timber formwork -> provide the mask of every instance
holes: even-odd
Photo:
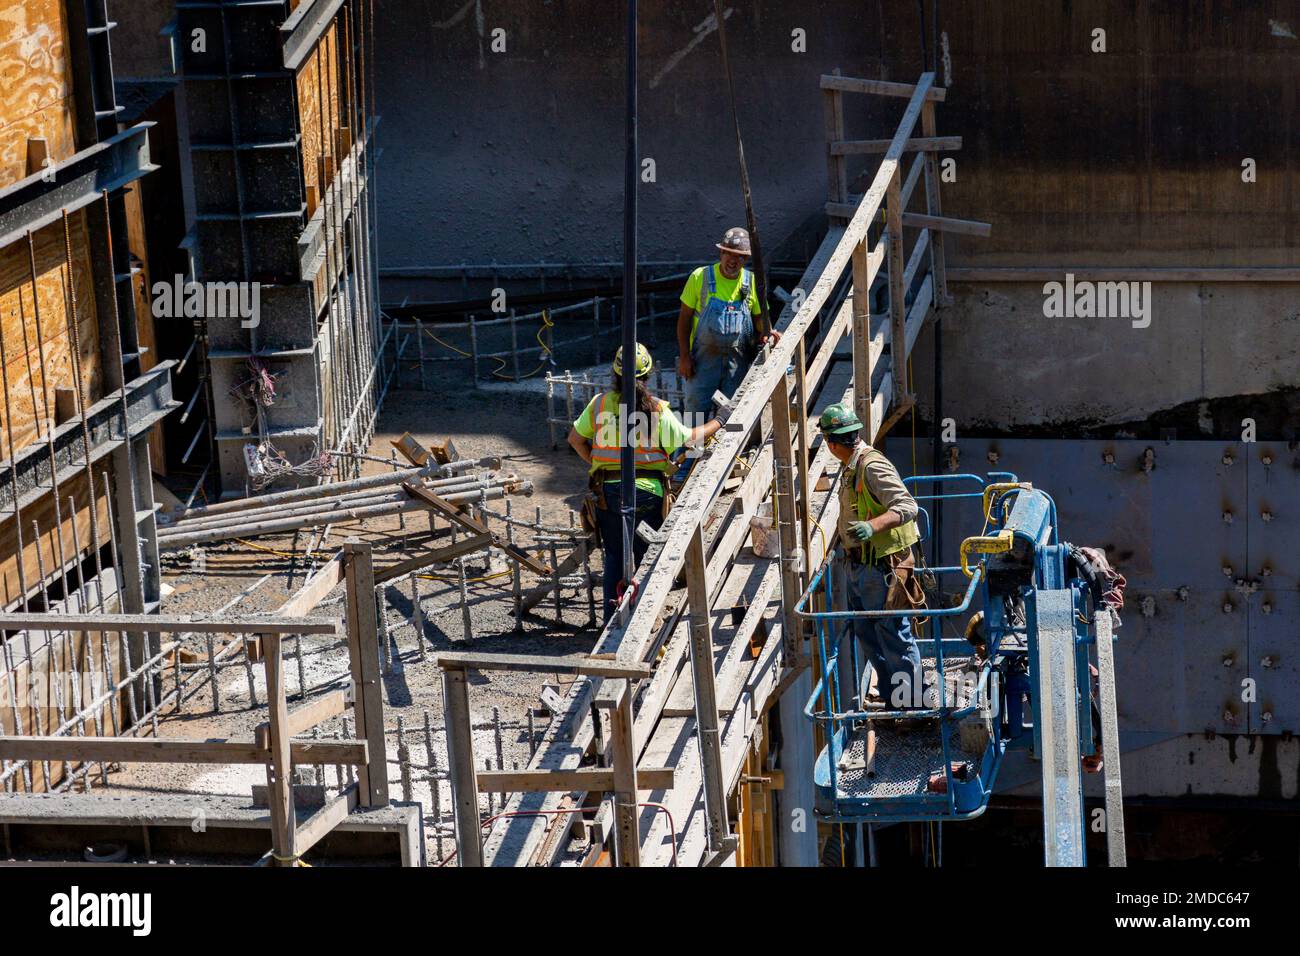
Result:
[[[961,145],[936,135],[934,105],[946,96],[927,72],[914,85],[824,76],[831,197],[829,231],[798,286],[805,294],[786,306],[777,324],[784,337],[755,363],[736,392],[729,426],[704,450],[624,597],[591,653],[608,669],[580,671],[537,752],[503,811],[481,825],[476,794],[480,790],[466,733],[449,732],[449,757],[457,803],[458,849],[462,865],[529,866],[568,861],[597,866],[610,857],[616,865],[687,866],[741,862],[807,865],[817,857],[812,792],[813,726],[801,713],[811,688],[812,647],[793,607],[831,547],[839,510],[829,449],[811,444],[816,409],[832,401],[851,401],[877,443],[913,404],[906,359],[927,319],[946,302],[942,239],[944,231],[985,234],[989,226],[942,217],[935,152]],[[840,98],[850,92],[905,99],[903,117],[892,139],[847,147]],[[494,666],[482,656],[446,665],[447,722],[469,720],[462,673]],[[780,556],[766,559],[744,549],[752,518],[766,499],[780,538]],[[849,197],[844,156],[884,153],[864,196]],[[851,345],[852,376],[834,369],[837,349]],[[782,743],[774,748],[768,720],[778,702]],[[592,758],[612,768],[608,778],[578,769]],[[751,464],[738,484],[733,479],[734,463],[744,455]],[[874,313],[871,292],[878,279],[886,309]],[[649,667],[648,677],[616,673],[619,668]],[[913,196],[923,197],[923,212],[908,213]],[[578,856],[564,854],[585,833]],[[672,768],[672,781],[660,782],[663,766]],[[583,793],[584,771],[594,783]]]
[[[139,616],[158,609],[160,589],[149,445],[151,428],[172,409],[168,363],[154,364],[142,341],[129,236],[127,198],[131,186],[152,170],[145,125],[119,130],[110,54],[111,30],[104,0],[43,0],[16,4],[0,35],[0,54],[8,84],[0,100],[0,358],[5,396],[0,484],[0,582],[8,610],[116,610]],[[8,628],[0,632],[4,677],[0,690],[0,730],[18,734],[111,732],[107,705],[84,713],[81,684],[60,679],[68,669],[117,680],[157,646],[157,635],[134,627],[113,647],[99,634],[31,634]],[[14,773],[6,762],[3,775],[5,790],[46,791],[66,777],[45,765]],[[67,714],[79,712],[83,718],[63,728]]]
[[[388,787],[373,560],[370,544],[350,540],[271,616],[208,615],[204,616],[149,615],[147,625],[162,634],[174,635],[144,667],[161,674],[170,658],[177,683],[165,699],[147,698],[154,717],[152,739],[122,736],[75,737],[64,734],[0,735],[0,760],[14,767],[82,767],[122,763],[259,764],[266,766],[267,812],[260,812],[242,799],[203,800],[214,814],[214,833],[202,829],[181,846],[200,859],[239,852],[229,831],[269,829],[269,842],[255,834],[241,841],[243,851],[256,847],[253,859],[267,865],[292,866],[338,828],[379,831],[397,835],[401,862],[412,866],[424,862],[419,807],[390,807]],[[162,737],[158,733],[157,710],[181,703],[181,637],[194,634],[231,634],[244,651],[249,668],[254,648],[265,677],[266,720],[256,725],[250,738],[232,739]],[[128,798],[103,792],[53,803],[22,795],[0,795],[0,822],[11,840],[12,828],[90,833],[100,840],[135,825],[146,828],[146,856],[153,856],[147,829],[175,831],[186,826],[182,800],[176,795]],[[347,648],[349,686],[309,699],[290,711],[286,689],[287,644],[312,635],[325,639],[342,637]],[[127,631],[146,622],[144,615],[85,613],[0,613],[0,629],[88,635]],[[351,767],[346,785],[316,809],[304,812],[294,791],[293,768],[327,764]],[[344,714],[352,716],[357,736],[341,740],[301,739],[321,723]],[[345,621],[306,616],[339,584],[345,584]],[[56,841],[34,831],[29,847],[35,852],[49,852]],[[109,698],[130,683],[129,678],[100,695]]]
[[[260,323],[208,316],[203,330],[209,374],[209,423],[224,492],[243,494],[249,489],[244,444],[267,440],[295,464],[329,451],[364,452],[371,436],[383,379],[373,248],[374,202],[372,183],[374,154],[369,5],[359,0],[179,0],[176,25],[194,210],[187,239],[195,280],[201,283],[260,282]],[[252,377],[251,363],[263,365],[276,380],[274,402],[258,416],[248,401],[234,397]],[[357,474],[358,460],[343,458],[339,466],[346,475]]]

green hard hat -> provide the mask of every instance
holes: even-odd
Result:
[[[862,423],[852,408],[844,403],[835,403],[826,408],[819,420],[819,425],[821,432],[829,434],[841,434],[861,429]]]
[[[652,369],[653,363],[650,354],[644,345],[638,343],[636,347],[636,363],[635,378],[640,379],[648,375]],[[622,375],[623,367],[622,360],[623,356],[621,346],[617,351],[612,364],[612,369],[615,374]]]

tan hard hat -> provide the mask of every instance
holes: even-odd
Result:
[[[749,232],[743,227],[732,227],[726,231],[720,243],[716,244],[719,250],[731,252],[747,256],[751,255],[751,246]]]

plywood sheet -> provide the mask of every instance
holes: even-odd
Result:
[[[59,511],[56,517],[53,494],[48,495],[22,510],[23,573],[27,587],[31,590],[40,580],[42,566],[48,579],[58,572],[60,552],[58,528],[62,529],[62,558],[70,562],[74,555],[73,515],[66,500],[70,494],[76,503],[76,541],[81,545],[82,553],[89,553],[93,542],[90,503],[84,472],[60,483]],[[0,521],[0,598],[6,605],[19,599],[22,593],[17,556],[18,533],[15,520],[9,516]],[[104,494],[102,470],[96,467],[96,502],[99,540],[102,546],[109,541],[108,507]],[[0,488],[0,500],[9,503],[8,488]],[[33,522],[41,529],[38,540]]]
[[[4,0],[0,5],[0,188],[27,177],[27,141],[34,136],[47,139],[50,157],[54,162],[63,160],[75,154],[74,123],[75,114],[66,39],[67,27],[63,3],[59,0]]]
[[[43,437],[47,419],[55,414],[55,389],[73,387],[74,381],[69,318],[73,312],[68,290],[68,270],[62,222],[57,222],[35,234],[36,281],[33,287],[30,252],[26,240],[0,249],[0,349],[3,353],[6,392],[4,406],[0,410],[0,457],[7,457]],[[82,381],[88,405],[98,399],[101,390],[97,326],[84,211],[69,217],[71,244],[71,286],[74,290],[81,349]],[[14,445],[10,448],[10,428]]]
[[[302,134],[302,150],[304,183],[317,190],[317,197],[322,195],[319,168],[320,159],[325,156],[327,165],[338,162],[339,158],[335,156],[335,132],[341,128],[340,107],[339,27],[337,19],[322,36],[316,47],[300,67],[297,76],[299,122]]]

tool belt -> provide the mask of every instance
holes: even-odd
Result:
[[[593,545],[600,548],[602,544],[599,521],[596,514],[596,510],[608,510],[604,489],[605,482],[616,473],[608,469],[600,469],[589,474],[589,492],[584,497],[580,510],[580,518],[583,529],[594,536]],[[637,470],[634,478],[658,480],[663,488],[662,503],[662,517],[667,518],[676,497],[671,490],[670,476],[666,472],[645,470]]]
[[[910,547],[881,558],[877,563],[886,576],[887,586],[885,610],[918,610],[926,607],[926,598],[921,583],[915,573],[915,559]]]

